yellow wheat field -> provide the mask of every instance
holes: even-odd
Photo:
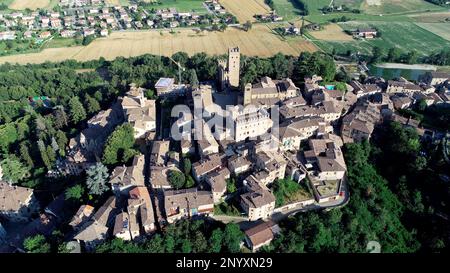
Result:
[[[177,30],[177,33],[173,34],[166,31],[162,34],[158,31],[143,31],[113,32],[110,37],[97,39],[86,47],[54,48],[46,49],[38,53],[25,54],[0,57],[0,63],[10,62],[23,64],[30,63],[41,63],[47,61],[60,61],[68,59],[74,59],[80,61],[94,60],[103,57],[108,60],[112,60],[119,56],[127,57],[136,56],[148,53],[156,55],[160,55],[169,56],[182,50],[190,55],[197,53],[204,52],[210,55],[218,55],[225,54],[229,47],[239,46],[243,55],[254,56],[269,57],[279,52],[289,55],[298,55],[304,51],[312,52],[317,50],[315,45],[300,38],[286,41],[281,40],[280,37],[270,32],[269,27],[262,25],[256,25],[248,32],[231,28],[223,32],[205,32],[197,33],[192,30],[184,29]]]
[[[23,10],[27,8],[32,9],[30,10],[35,10],[39,8],[43,8],[47,7],[50,3],[50,0],[14,0],[9,6],[10,9],[19,10]]]
[[[313,37],[320,40],[333,41],[351,41],[353,40],[352,36],[346,34],[340,26],[336,24],[328,24],[330,25],[325,25],[323,30],[317,31],[313,31],[309,32]]]
[[[227,11],[236,16],[240,23],[244,23],[247,21],[256,21],[253,15],[260,14],[266,14],[270,11],[270,7],[265,4],[263,0],[219,0],[219,2]]]

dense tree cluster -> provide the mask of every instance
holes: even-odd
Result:
[[[125,123],[125,124],[118,126],[112,134],[108,138],[104,148],[103,163],[107,165],[114,165],[120,163],[126,163],[134,156],[138,153],[134,148],[135,141],[134,136],[134,129],[129,123]]]
[[[240,251],[240,243],[243,238],[243,234],[238,225],[232,223],[228,224],[223,228],[217,225],[217,223],[207,222],[203,220],[183,220],[168,226],[162,234],[157,234],[148,239],[140,243],[132,242],[127,242],[120,239],[115,239],[103,243],[96,248],[96,253],[210,253],[229,252],[234,253]]]
[[[448,221],[441,215],[449,215],[448,202],[450,195],[450,185],[440,177],[445,176],[450,177],[450,169],[443,155],[443,144],[436,144],[421,140],[414,128],[405,128],[398,123],[392,123],[380,129],[374,142],[375,146],[373,154],[373,158],[379,171],[389,182],[389,186],[396,194],[405,208],[403,221],[407,227],[416,230],[418,239],[421,243],[423,251],[441,251],[450,245],[450,234]]]
[[[294,219],[286,221],[283,226],[283,232],[266,251],[287,252],[367,252],[366,248],[369,241],[378,241],[381,245],[381,252],[415,252],[420,245],[415,239],[413,232],[407,230],[401,221],[404,208],[399,200],[389,188],[386,180],[380,176],[369,160],[370,150],[370,144],[366,142],[361,144],[350,144],[345,146],[345,156],[348,168],[348,182],[351,193],[350,201],[346,206],[340,209],[334,209],[330,211],[312,212],[297,215]]]
[[[418,52],[414,50],[405,52],[399,48],[395,47],[389,48],[386,52],[382,47],[376,46],[372,48],[371,58],[370,56],[370,62],[374,63],[385,62],[393,62],[409,64],[424,63],[442,66],[450,65],[450,48],[444,48],[429,55],[425,56],[420,56]]]
[[[443,6],[448,5],[448,0],[424,0],[433,4],[434,4]]]
[[[321,75],[325,81],[331,81],[335,79],[336,71],[334,60],[329,56],[320,52],[311,53],[303,51],[299,57],[287,56],[279,53],[270,58],[248,57],[242,57],[241,68],[242,73],[241,78],[241,87],[248,83],[256,83],[261,77],[268,76],[274,79],[288,78],[292,78],[297,85],[300,85],[303,81],[305,77],[310,77],[314,75]]]

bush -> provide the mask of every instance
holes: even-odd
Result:
[[[84,37],[82,43],[83,46],[87,46],[88,45],[93,41],[95,40],[95,36],[94,35],[91,35]]]
[[[168,174],[168,178],[169,182],[174,188],[179,189],[183,187],[185,185],[186,179],[184,174],[178,171],[172,170],[170,170]]]

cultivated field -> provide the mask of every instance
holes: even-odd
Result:
[[[172,8],[176,8],[178,12],[179,11],[184,12],[191,12],[193,11],[199,13],[206,13],[207,11],[203,4],[204,0],[157,0],[159,1],[153,0],[144,0],[144,2],[153,2],[153,5],[150,7],[155,9]],[[120,0],[122,2],[127,0]],[[122,5],[124,5],[123,2]]]
[[[265,14],[270,12],[270,8],[264,2],[264,0],[244,0],[246,1],[238,0],[219,0],[220,3],[225,9],[238,18],[239,22],[244,23],[247,21],[256,21],[253,15],[260,14]]]
[[[128,6],[130,4],[128,0],[104,0],[105,4],[109,6]],[[149,1],[145,1],[143,2],[147,2]]]
[[[244,55],[266,57],[271,56],[279,52],[290,55],[298,55],[304,51],[312,52],[317,50],[315,45],[301,38],[289,39],[285,41],[278,36],[270,32],[269,28],[264,25],[254,25],[252,29],[248,32],[231,28],[224,32],[209,32],[197,33],[192,30],[184,29],[180,29],[174,34],[167,32],[161,33],[157,31],[121,32],[115,32],[110,36],[106,38],[101,38],[96,40],[86,47],[50,48],[38,53],[25,54],[0,57],[0,63],[8,62],[25,64],[28,63],[41,63],[47,61],[60,61],[68,59],[73,59],[81,61],[92,60],[102,57],[111,60],[119,56],[127,57],[140,55],[148,53],[158,55],[163,55],[168,56],[180,51],[183,51],[191,55],[197,53],[204,52],[208,54],[215,55],[225,54],[230,46],[239,46]]]
[[[344,53],[351,49],[354,52],[358,51],[362,53],[370,54],[374,46],[377,46],[381,48],[386,52],[392,47],[396,47],[405,52],[415,50],[420,55],[426,55],[441,49],[448,41],[433,33],[422,28],[411,22],[349,22],[338,24],[345,30],[353,30],[359,27],[366,27],[373,26],[381,31],[381,38],[366,40],[357,40],[346,42],[322,41],[314,41],[317,45],[327,52],[331,52],[333,48],[340,53]]]
[[[383,14],[398,13],[416,11],[424,11],[430,9],[442,9],[438,6],[430,3],[423,0],[364,0],[360,5],[361,9],[366,13],[371,14]],[[355,2],[361,2],[361,0],[355,0]]]
[[[278,15],[282,16],[285,20],[290,20],[300,15],[301,10],[294,7],[291,2],[288,1],[290,0],[273,0],[274,2],[275,9]]]
[[[323,30],[317,31],[312,31],[308,33],[315,38],[320,40],[331,41],[353,41],[353,37],[347,34],[346,34],[340,26],[336,24],[327,24],[329,25],[325,25]]]
[[[27,8],[32,9],[30,10],[35,10],[39,8],[44,8],[49,6],[51,1],[49,0],[14,0],[9,6],[10,9],[19,10],[23,10]]]
[[[413,19],[414,21],[424,23],[437,23],[441,22],[445,23],[449,21],[450,21],[450,12],[435,12],[433,13],[425,13],[410,15],[409,17]]]
[[[417,23],[418,26],[422,27],[422,28],[431,32],[445,39],[450,41],[450,23]]]
[[[105,0],[105,4],[111,6],[119,6],[121,5],[120,0]]]

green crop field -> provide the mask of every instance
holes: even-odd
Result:
[[[450,41],[450,23],[417,23],[418,26],[422,27],[422,28],[431,32],[449,41]]]
[[[423,0],[335,0],[334,4],[338,6],[341,5],[345,5],[349,7],[359,9],[363,12],[367,14],[388,14],[416,12],[420,11],[433,10],[439,10],[443,9],[443,8]]]
[[[356,40],[348,42],[334,42],[314,40],[314,43],[325,51],[330,52],[334,49],[339,53],[345,53],[349,49],[355,52],[357,51],[367,54],[371,52],[374,46],[378,46],[386,51],[392,47],[396,47],[405,52],[413,50],[417,51],[419,55],[426,55],[441,49],[448,41],[437,35],[411,22],[354,22],[340,23],[339,25],[345,30],[353,30],[359,27],[376,27],[381,33],[381,38],[377,38],[369,40]]]
[[[353,9],[357,9],[361,10],[361,14],[357,14],[349,12],[338,12],[326,14],[322,14],[320,9],[330,4],[332,0],[300,0],[307,5],[309,11],[309,15],[305,17],[309,22],[322,23],[327,22],[334,18],[339,18],[344,15],[352,20],[365,21],[410,21],[414,20],[406,15],[417,13],[436,12],[445,10],[445,8],[429,3],[423,0],[338,0],[334,0],[333,5],[337,6],[344,5]],[[302,13],[301,8],[295,0],[274,0],[275,8],[278,14],[288,20],[297,19]],[[378,1],[380,5],[375,5]]]
[[[326,6],[329,6],[331,2],[331,0],[301,0],[306,4],[307,4],[310,16],[311,15],[318,14],[322,14],[321,9]]]
[[[156,3],[152,5],[150,5],[156,9],[169,8],[177,8],[178,11],[185,12],[189,12],[194,11],[198,13],[206,13],[207,11],[203,5],[204,0],[161,0]]]
[[[278,15],[282,16],[285,20],[291,20],[297,18],[302,15],[302,10],[292,2],[291,1],[293,0],[273,0],[275,9]]]

